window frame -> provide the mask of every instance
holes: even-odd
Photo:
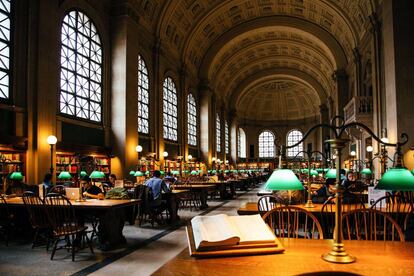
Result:
[[[15,43],[14,37],[15,33],[15,13],[14,9],[15,1],[9,0],[10,6],[10,11],[8,15],[8,18],[10,22],[9,31],[9,40],[8,42],[4,40],[4,43],[8,45],[9,50],[8,61],[8,67],[10,67],[6,70],[0,70],[6,73],[8,77],[8,96],[4,98],[0,96],[0,103],[3,103],[9,105],[13,103],[15,98],[14,91],[13,81],[14,79],[14,51],[15,47],[14,43]]]
[[[150,81],[147,64],[144,58],[141,54],[138,54],[138,65],[137,69],[138,69],[137,73],[138,71],[137,87],[138,85],[137,94],[138,97],[137,102],[137,112],[138,110],[137,119],[137,124],[138,122],[137,129],[138,133],[145,135],[149,135],[150,133],[150,113],[151,100],[150,89]],[[142,105],[146,105],[148,113],[148,118],[139,115],[139,110],[140,104]],[[140,131],[140,120],[146,120],[147,122],[147,132]],[[141,74],[147,77],[146,78],[148,88],[144,88],[142,84],[140,84],[140,74]],[[146,104],[141,100],[140,102],[139,98],[140,100],[140,94],[143,94],[142,90],[147,93],[146,94],[148,103]],[[139,70],[141,65],[143,65],[145,72],[143,70]]]
[[[193,147],[197,147],[198,143],[198,126],[197,122],[198,118],[197,113],[197,103],[195,98],[192,93],[188,93],[187,98],[187,143],[188,145]],[[190,136],[193,136],[195,143],[193,144],[190,143]],[[194,112],[190,111],[190,105],[192,105],[194,109]],[[191,127],[192,126],[195,130],[192,134],[191,132],[193,131],[190,131]],[[191,120],[189,118],[193,117]]]
[[[105,56],[104,58],[105,53],[101,33],[97,25],[87,13],[80,9],[72,9],[67,11],[64,15],[60,25],[60,44],[59,81],[59,93],[57,101],[58,101],[58,111],[57,115],[71,120],[84,122],[102,126],[104,123],[105,93],[104,88],[105,70],[104,66]],[[71,92],[62,89],[62,79],[63,69],[62,62],[63,54],[62,56],[63,47],[69,49],[66,44],[64,47],[62,39],[63,28],[65,18],[72,12],[77,12],[76,19],[77,21],[80,13],[87,17],[91,25],[95,28],[96,34],[99,40],[100,60],[99,67],[100,65],[100,100],[99,104],[100,108],[100,121],[92,120],[90,114],[88,118],[78,117],[76,114],[76,100],[78,96],[77,93],[77,79],[75,78],[73,98],[75,102],[74,105],[74,115],[65,113],[61,111],[61,99],[62,93],[71,94]],[[80,97],[87,100],[90,107],[90,102],[99,103],[91,99],[90,95],[88,98]],[[91,87],[91,77],[86,78],[82,74],[81,77],[88,80],[88,86]],[[79,76],[78,72],[65,68],[66,72],[70,72]],[[92,35],[86,38],[89,42],[93,40]],[[76,31],[76,46],[78,42],[77,38],[79,31]],[[73,53],[77,58],[79,50]],[[89,88],[88,92],[89,96],[93,90]],[[92,59],[91,57],[87,57],[90,64]],[[93,108],[89,108],[88,112],[91,113]],[[91,52],[91,45],[87,51]],[[75,27],[68,25],[70,28],[75,29]],[[90,76],[91,68],[88,73]],[[92,31],[90,27],[88,31]],[[71,47],[70,50],[74,50]],[[76,65],[78,61],[76,60]]]
[[[179,138],[178,135],[178,94],[177,90],[176,85],[172,77],[167,76],[164,79],[162,86],[163,96],[162,95],[163,105],[163,139],[169,141],[177,143]],[[171,114],[166,111],[166,103],[171,105],[173,112],[175,108],[175,114]],[[167,99],[165,97],[167,91],[167,97],[170,91],[174,97],[175,95],[175,102],[170,101],[171,98]],[[168,125],[168,119],[171,119],[165,116],[170,116],[173,124],[175,122],[176,127]],[[169,137],[172,135],[169,135],[171,130],[174,132],[175,130],[175,139]],[[175,89],[169,89],[168,80],[170,80],[171,85],[170,86]]]
[[[216,113],[216,152],[220,152],[221,154],[221,121],[220,117],[218,113]]]
[[[303,139],[303,132],[298,129],[292,129],[287,133],[286,138],[286,142],[287,146],[293,145]],[[292,148],[288,148],[286,154],[286,156],[292,158],[296,156],[296,155],[299,157],[303,157],[303,153],[298,154],[300,153],[299,152],[303,151],[303,141],[297,146]],[[292,138],[295,138],[295,140],[293,142],[289,140],[292,133],[293,133],[296,132],[300,133],[300,138],[296,138],[296,136],[296,134],[294,134],[295,136]]]
[[[275,148],[274,141],[275,143],[275,135],[272,131],[268,130],[264,130],[259,134],[258,138],[258,142],[259,158],[274,158],[276,157]],[[269,137],[272,137],[272,140],[269,140]],[[264,135],[265,135],[262,139],[261,137]],[[266,135],[268,134],[270,134],[271,135]],[[263,139],[263,141],[260,140]]]

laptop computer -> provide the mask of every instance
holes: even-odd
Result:
[[[69,200],[75,200],[79,199],[80,195],[80,191],[79,188],[65,188],[66,196]]]

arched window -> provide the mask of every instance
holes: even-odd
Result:
[[[229,130],[227,121],[225,121],[225,153],[228,154],[229,154]]]
[[[288,133],[287,138],[287,146],[290,146],[295,144],[300,141],[303,137],[303,135],[301,131],[297,130],[292,130]],[[299,152],[303,151],[303,143],[300,143],[298,146],[291,148],[288,149],[287,154],[288,157],[295,157]],[[302,153],[297,156],[303,156],[303,153]]]
[[[10,99],[10,68],[11,36],[11,0],[0,0],[0,99]]]
[[[241,158],[246,158],[246,136],[244,130],[241,128],[239,128],[238,137],[238,157]]]
[[[171,78],[167,77],[163,84],[163,135],[164,139],[166,139],[174,141],[178,141],[177,131],[178,127],[177,118],[177,93],[175,84]]]
[[[138,132],[148,134],[149,132],[149,84],[148,73],[147,69],[146,64],[141,55],[138,55]]]
[[[275,156],[275,147],[274,143],[275,137],[273,133],[269,131],[263,131],[259,136],[259,158],[274,158]]]
[[[197,113],[196,102],[194,97],[192,94],[188,94],[187,101],[187,107],[188,111],[187,113],[188,133],[188,144],[194,146],[198,145],[197,144]]]
[[[84,13],[77,11],[71,11],[64,18],[61,30],[61,61],[60,84],[60,112],[72,116],[97,122],[101,122],[102,118],[102,51],[101,40],[96,28],[92,21]]]
[[[221,152],[221,124],[219,115],[217,112],[216,117],[216,150],[217,152]]]

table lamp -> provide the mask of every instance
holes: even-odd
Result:
[[[368,178],[371,178],[372,172],[370,168],[365,168],[361,171],[361,175],[362,175]]]
[[[86,171],[82,171],[81,170],[80,175],[81,178],[87,175],[87,172]]]
[[[13,172],[10,177],[11,180],[20,181],[24,180],[23,179],[23,176],[21,172]]]
[[[391,168],[386,171],[375,188],[378,189],[397,191],[414,191],[414,175],[408,170],[402,167],[394,167],[396,168]]]
[[[267,190],[278,191],[285,190],[283,191],[288,191],[289,199],[289,205],[291,202],[291,191],[294,190],[302,190],[304,189],[302,184],[293,172],[289,169],[278,169],[274,171],[273,172],[271,176],[270,176],[265,185],[265,189]]]
[[[136,171],[134,174],[135,177],[139,177],[144,176],[144,173],[140,171]]]
[[[71,174],[67,171],[61,171],[59,175],[58,174],[58,179],[64,180],[68,180],[72,178]]]
[[[193,170],[192,170],[190,174],[192,175],[196,175],[199,173],[197,171]]]
[[[136,172],[132,170],[129,172],[129,175],[134,176]]]

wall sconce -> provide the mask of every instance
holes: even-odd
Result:
[[[141,145],[137,145],[136,147],[136,151],[139,153],[140,153],[144,150],[143,149]]]

